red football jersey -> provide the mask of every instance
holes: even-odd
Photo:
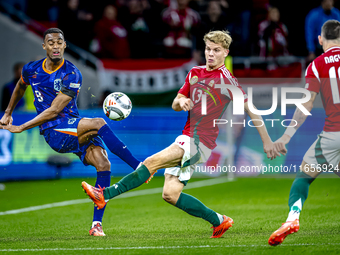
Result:
[[[326,114],[325,125],[323,130],[329,132],[335,132],[340,131],[340,98],[339,94],[340,74],[340,47],[331,47],[327,51],[317,58],[307,67],[305,77],[306,75],[306,87],[309,91],[313,91],[317,93],[321,92],[321,97]]]
[[[214,125],[214,119],[220,119],[222,116],[228,105],[233,98],[232,94],[227,88],[215,88],[215,84],[224,84],[236,86],[241,90],[244,96],[244,102],[248,101],[246,94],[238,83],[236,78],[231,74],[227,68],[224,65],[215,70],[208,71],[205,66],[198,66],[191,69],[187,76],[184,84],[178,93],[182,94],[188,98],[191,98],[194,105],[192,109],[189,111],[187,121],[182,133],[191,137],[197,138],[206,146],[210,149],[214,149],[216,146],[216,140],[219,132],[218,125]],[[202,97],[206,98],[206,115],[202,114]]]

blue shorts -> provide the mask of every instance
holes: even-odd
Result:
[[[87,148],[91,145],[99,146],[105,149],[103,142],[100,137],[96,136],[87,143],[81,146],[80,145],[78,140],[77,131],[77,127],[81,118],[72,118],[65,121],[54,127],[47,129],[43,131],[43,135],[46,141],[52,149],[60,153],[73,153],[77,155],[86,167],[88,165],[85,160],[86,152]]]

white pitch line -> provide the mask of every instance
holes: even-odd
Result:
[[[66,201],[47,204],[44,205],[34,206],[19,209],[4,211],[5,212],[0,212],[0,216],[5,215],[16,214],[26,212],[34,211],[51,208],[58,207],[66,206],[70,205],[87,203],[92,202],[90,199],[86,198],[84,199],[70,200]],[[231,180],[227,178],[216,178],[200,181],[189,183],[189,185],[183,189],[190,189],[202,187],[210,186],[223,183],[230,182]],[[153,194],[162,193],[163,189],[162,186],[158,188],[148,189],[135,191],[131,191],[120,195],[114,199],[120,199],[140,196]]]
[[[157,246],[135,247],[100,247],[94,248],[96,247],[74,248],[54,248],[32,249],[1,249],[0,252],[14,252],[27,251],[31,252],[48,251],[74,251],[97,250],[131,250],[154,249],[188,249],[211,248],[235,248],[258,247],[266,247],[270,248],[270,245],[203,245],[199,246]],[[298,244],[281,244],[280,246],[290,247],[291,246],[325,246],[329,245],[338,246],[340,245],[340,243],[302,243]]]

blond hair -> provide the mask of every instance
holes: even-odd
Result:
[[[210,31],[209,33],[205,34],[205,35],[203,39],[206,44],[207,40],[208,40],[216,44],[222,43],[223,48],[228,49],[229,49],[232,39],[228,31]]]

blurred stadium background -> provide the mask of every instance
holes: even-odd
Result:
[[[0,97],[5,101],[4,92],[5,84],[13,79],[13,65],[19,62],[25,63],[44,57],[44,52],[41,46],[43,33],[47,28],[57,26],[64,30],[68,46],[64,57],[76,65],[83,73],[83,84],[79,97],[78,106],[83,117],[104,117],[118,135],[141,160],[171,144],[180,133],[185,123],[186,114],[172,111],[171,103],[191,67],[195,65],[204,63],[202,40],[202,31],[208,31],[218,26],[213,22],[216,15],[222,28],[229,30],[234,41],[230,50],[230,55],[226,60],[226,65],[238,79],[243,88],[253,87],[254,95],[254,104],[261,109],[269,109],[272,102],[272,87],[304,86],[304,71],[310,60],[305,38],[305,19],[308,12],[320,5],[321,1],[304,1],[304,4],[297,4],[293,1],[279,1],[259,0],[237,1],[233,0],[209,1],[197,0],[188,1],[158,0],[102,1],[98,3],[82,0],[33,0],[0,0],[0,9],[1,56],[0,65]],[[59,154],[50,149],[39,134],[38,127],[20,134],[13,134],[0,129],[0,181],[26,180],[80,177],[95,177],[95,169],[90,166],[85,168],[76,156]],[[313,117],[308,119],[289,146],[289,154],[274,161],[268,161],[262,151],[262,145],[256,129],[249,127],[228,129],[227,125],[221,125],[219,144],[210,160],[209,165],[227,164],[231,162],[237,166],[286,165],[292,171],[297,169],[304,153],[321,129],[325,118],[320,98],[312,111]],[[101,39],[96,31],[106,5],[115,5],[114,21],[120,23],[120,35],[126,39],[128,55],[101,54],[98,47]],[[200,17],[196,23],[192,19],[189,27],[178,28],[186,32],[184,37],[191,40],[194,44],[184,47],[171,48],[166,41],[173,28],[167,23],[167,8],[177,9],[182,5],[194,12],[194,17]],[[103,113],[101,106],[103,99],[110,92],[122,91],[131,98],[134,107],[130,116],[125,120],[118,122],[108,120]],[[268,45],[263,48],[263,43],[267,43],[259,26],[261,22],[268,21],[267,17],[273,8],[279,11],[278,26],[285,26],[289,33],[285,37],[284,49],[278,50]],[[27,90],[24,105],[14,113],[14,124],[20,124],[34,117],[33,95]],[[114,155],[110,154],[113,176],[121,176],[131,171],[129,167]],[[271,122],[266,122],[269,133],[274,141],[282,134],[284,129],[280,123],[271,128]],[[281,116],[279,103],[278,108],[272,115],[263,117],[270,119],[289,119],[292,115],[295,107],[289,108],[286,116]],[[239,172],[235,175],[258,175],[259,173]],[[340,5],[340,1],[334,1],[335,8]],[[281,29],[277,36],[283,35]],[[229,114],[225,119],[232,119]]]

